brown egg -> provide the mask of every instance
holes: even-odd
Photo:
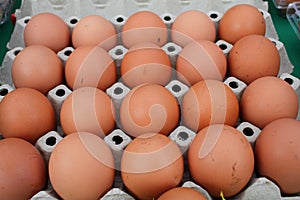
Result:
[[[98,46],[82,46],[77,48],[73,51],[69,57],[66,62],[65,69],[65,76],[67,84],[71,89],[76,89],[82,87],[96,87],[102,90],[106,90],[109,87],[114,83],[115,83],[117,79],[117,75],[115,63],[109,55],[105,50]]]
[[[138,137],[131,141],[124,151],[121,161],[121,174],[123,182],[130,193],[134,195],[138,199],[145,200],[158,198],[163,193],[172,188],[178,186],[183,176],[183,158],[180,150],[176,143],[175,143],[165,135],[159,134],[145,134]]]
[[[167,28],[162,19],[156,14],[150,11],[139,11],[129,16],[129,17],[126,21],[122,29],[122,41],[124,46],[128,48],[129,48],[136,44],[144,42],[151,42],[156,44],[160,46],[162,46],[167,42],[168,38],[168,33]]]
[[[279,78],[275,77],[262,77],[254,81],[247,87],[243,93],[240,104],[241,114],[242,119],[251,123],[257,126],[262,129],[264,127],[269,123],[274,120],[281,118],[296,118],[298,113],[298,98],[296,93],[290,85],[283,80]]]
[[[190,42],[196,40],[208,40],[214,42],[216,38],[216,30],[214,22],[210,19],[208,15],[199,10],[189,10],[182,13],[178,16],[176,18],[171,28],[171,36],[172,42],[173,42],[183,47],[189,43]]]
[[[171,189],[162,194],[157,200],[194,200],[206,200],[205,196],[204,196],[199,192],[194,189],[190,188],[182,187],[178,187]]]
[[[217,80],[222,81],[225,77],[227,65],[226,61],[226,57],[220,48],[214,43],[210,41],[204,40],[195,41],[191,42],[185,46],[179,54],[177,60],[176,65],[177,75],[179,80],[188,85],[192,85],[202,80],[209,79]]]
[[[242,38],[235,43],[229,54],[228,59],[228,64],[229,74],[241,80],[247,84],[249,84],[258,78],[265,76],[277,76],[280,68],[280,56],[278,51],[275,45],[267,38],[263,36],[259,35],[249,35]]]
[[[282,193],[293,194],[300,192],[300,133],[300,122],[294,119],[287,118],[284,118],[273,121],[264,127],[258,138],[256,142],[255,151],[257,165],[256,165],[261,176],[267,177],[274,181],[280,188]]]
[[[22,139],[16,138],[8,138],[0,140],[0,150],[1,154],[0,159],[0,193],[1,199],[12,199],[16,200],[20,199],[29,199],[35,194],[44,188],[46,183],[46,169],[43,158],[38,151],[33,145],[26,141]]]
[[[195,131],[198,131],[207,126],[213,124],[225,123],[225,124],[233,126],[236,124],[239,114],[239,108],[238,101],[235,95],[231,89],[226,85],[222,82],[214,80],[207,80],[205,81],[201,81],[192,86],[187,92],[184,97],[182,103],[181,110],[183,122],[186,126]]]
[[[170,132],[175,129],[178,124],[179,118],[180,113],[178,103],[176,99],[169,90],[164,87],[160,85],[154,84],[143,84],[132,89],[126,96],[123,100],[121,104],[120,111],[120,120],[122,129],[128,134],[134,137],[147,133],[158,132],[165,135],[169,135]]]
[[[97,15],[89,15],[80,19],[78,23],[75,26],[72,32],[72,42],[74,47],[76,48],[80,46],[87,45],[91,45],[95,46],[97,45],[105,49],[105,50],[109,50],[115,46],[116,46],[117,42],[117,35],[116,31],[114,27],[108,20],[101,16]]]
[[[188,160],[189,170],[193,180],[205,188],[212,197],[220,197],[222,191],[225,197],[231,197],[241,191],[246,186],[252,175],[254,167],[254,157],[251,145],[243,134],[231,126],[219,124],[215,124],[207,127],[198,132],[191,144],[188,153]]]
[[[261,35],[265,36],[266,27],[266,23],[262,14],[255,6],[247,4],[238,4],[228,9],[224,14],[219,23],[219,31],[218,31],[220,39],[222,39],[232,44],[233,44],[244,36],[254,34]]]
[[[36,45],[40,45],[48,47],[55,52],[57,52],[63,49],[69,45],[70,41],[70,34],[69,29],[67,25],[61,18],[54,14],[45,12],[46,13],[40,13],[32,17],[29,21],[25,27],[24,32],[24,36],[25,46]]]
[[[171,80],[172,72],[171,63],[169,58],[167,54],[156,44],[147,42],[148,43],[140,43],[131,47],[122,60],[121,65],[121,74],[122,82],[129,87],[134,87],[143,83],[155,83],[165,85]]]
[[[28,88],[20,88],[14,90],[6,95],[1,102],[0,107],[0,132],[4,138],[16,137],[24,139],[32,143],[35,143],[37,139],[46,133],[56,128],[56,121],[54,109],[49,101],[43,94],[36,90]]]
[[[56,54],[50,49],[44,46],[37,45],[33,45],[23,49],[22,51],[18,53],[12,64],[12,79],[14,84],[16,88],[25,87],[36,89],[45,94],[56,86],[62,83],[64,79],[62,62]]]
[[[115,110],[114,105],[112,101],[108,95],[104,92],[98,89],[90,87],[84,87],[76,90],[68,96],[62,105],[60,115],[60,120],[62,128],[65,134],[70,134],[74,132],[89,132],[99,136],[102,138],[113,130],[115,126]]]
[[[74,133],[65,137],[59,142],[50,156],[49,165],[49,177],[54,190],[59,194],[62,199],[72,199],[76,200],[87,199],[99,199],[103,195],[111,188],[113,184],[115,171],[114,170],[114,159],[111,150],[101,138],[91,133],[82,132],[80,133]]]

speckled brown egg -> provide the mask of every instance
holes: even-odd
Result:
[[[188,161],[189,169],[192,179],[206,189],[211,196],[218,198],[222,192],[225,197],[231,197],[237,194],[246,186],[252,175],[254,168],[254,156],[252,148],[250,144],[244,135],[236,129],[230,126],[221,124],[216,124],[207,127],[198,132],[191,144],[188,151]]]

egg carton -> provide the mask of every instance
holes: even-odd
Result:
[[[287,8],[286,16],[289,22],[299,39],[300,39],[300,1],[296,1],[298,2],[290,3]]]

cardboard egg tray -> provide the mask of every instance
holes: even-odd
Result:
[[[119,34],[127,18],[132,14],[140,10],[150,10],[158,14],[164,21],[169,29],[176,16],[185,10],[198,9],[208,14],[215,23],[216,27],[224,12],[233,5],[241,3],[246,3],[254,5],[259,8],[265,19],[267,27],[266,31],[266,35],[276,46],[280,53],[281,63],[279,77],[289,83],[291,87],[295,90],[299,98],[300,95],[300,80],[292,75],[293,67],[289,60],[284,46],[279,40],[270,15],[267,11],[268,7],[267,3],[260,0],[149,0],[126,0],[122,1],[114,0],[88,0],[84,1],[68,0],[48,0],[36,2],[35,0],[27,0],[22,2],[21,8],[16,11],[17,23],[7,46],[10,50],[7,53],[0,68],[0,102],[5,95],[14,89],[14,87],[11,77],[11,65],[18,52],[24,48],[23,33],[26,24],[32,16],[41,12],[51,12],[63,18],[69,27],[71,31],[79,20],[84,16],[93,14],[97,14],[106,17],[115,27]],[[72,91],[66,85],[58,85],[50,91],[47,96],[54,108],[56,113],[58,124],[57,129],[47,133],[36,142],[36,147],[41,153],[47,164],[52,151],[59,142],[63,138],[64,134],[59,124],[59,113],[63,102]],[[270,180],[264,177],[257,177],[254,172],[253,177],[247,186],[237,195],[231,198],[245,200],[256,199],[265,200],[270,199],[274,200],[285,199],[300,199],[300,194],[290,197],[282,197],[278,186]],[[117,126],[117,128],[105,137],[104,140],[112,150],[115,159],[115,163],[118,169],[123,151],[132,139],[123,132],[121,128]],[[186,159],[186,152],[196,133],[179,123],[178,127],[168,136],[179,146]],[[130,200],[135,199],[127,191],[121,179],[120,173],[116,171],[114,185],[109,192],[100,199],[105,200],[111,200],[115,199]],[[113,101],[117,111],[120,106],[122,100],[130,90],[129,88],[119,81],[105,91]],[[238,121],[237,129],[241,131],[253,146],[261,130],[250,123]],[[165,86],[176,98],[180,104],[184,95],[189,88],[178,80],[174,79]],[[234,77],[226,77],[224,83],[228,85],[239,99],[247,85],[243,82]],[[196,189],[209,199],[213,199],[202,187],[193,182],[185,164],[185,171],[181,186]],[[127,50],[122,44],[119,37],[119,44],[109,51],[110,55],[114,60],[119,71],[121,61]],[[170,41],[161,48],[168,54],[174,68],[181,47]],[[32,199],[47,199],[51,200],[60,199],[51,186],[49,181],[47,188],[33,196]],[[74,47],[68,47],[57,53],[57,54],[64,64]],[[232,45],[225,41],[219,40],[215,42],[223,51],[226,55],[230,52]]]
[[[300,1],[296,1],[298,2],[290,3],[287,8],[286,16],[289,22],[299,39],[300,39]]]

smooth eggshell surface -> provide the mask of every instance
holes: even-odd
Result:
[[[228,59],[228,64],[229,74],[248,84],[260,77],[267,76],[277,76],[280,68],[280,56],[279,52],[273,42],[267,38],[263,36],[259,35],[249,35],[242,38],[235,43],[229,54]]]
[[[74,133],[65,137],[59,142],[50,156],[49,165],[49,175],[51,183],[55,191],[59,194],[61,198],[66,199],[82,200],[83,199],[99,199],[112,187],[114,179],[114,161],[112,153],[110,149],[102,139],[96,135],[84,132]]]
[[[122,60],[121,65],[121,76],[122,82],[126,84],[128,87],[132,88],[138,85],[145,83],[154,83],[158,84],[165,85],[171,80],[172,72],[171,64],[170,60],[168,56],[158,45],[152,43],[146,42],[148,43],[142,43],[132,46],[126,54]]]
[[[176,18],[171,28],[171,34],[172,42],[173,42],[183,47],[189,43],[190,42],[196,40],[208,40],[212,42],[214,42],[216,38],[216,30],[214,22],[203,12],[198,10],[190,10],[182,13],[178,16]]]
[[[263,15],[255,6],[247,4],[238,4],[228,9],[224,14],[219,23],[219,31],[218,31],[220,39],[222,39],[232,44],[233,44],[244,36],[249,35],[255,34],[264,36],[266,31],[266,23]]]
[[[56,126],[56,119],[54,110],[50,102],[43,94],[36,90],[28,88],[18,88],[7,94],[0,104],[0,131],[5,139],[6,138],[16,137],[24,139],[32,143],[36,142],[38,138],[50,131],[55,130]]]
[[[132,89],[126,96],[123,100],[120,109],[120,120],[122,129],[128,134],[134,137],[136,137],[145,133],[149,133],[158,132],[162,134],[167,135],[178,125],[179,117],[180,113],[178,103],[176,99],[169,90],[162,86],[157,84],[143,84]]]
[[[168,31],[166,26],[161,18],[156,14],[150,11],[140,11],[131,15],[126,21],[122,29],[122,33],[121,34],[123,45],[128,48],[129,48],[136,44],[144,42],[151,42],[157,44],[158,46],[162,46],[167,42],[168,38]]]
[[[125,149],[121,161],[121,174],[123,182],[130,193],[139,199],[143,200],[150,199],[155,199],[168,190],[177,186],[180,182],[183,176],[184,164],[181,152],[178,146],[170,139],[166,136],[161,134],[145,134],[134,139]]]
[[[282,193],[293,194],[300,192],[300,133],[300,122],[294,119],[286,118],[282,118],[274,121],[265,126],[261,133],[256,142],[255,150],[256,160],[256,165],[261,176],[265,176],[269,178],[275,182],[280,188]]]
[[[0,195],[1,199],[13,200],[12,199],[16,200],[29,199],[35,194],[44,188],[46,183],[46,167],[43,158],[36,148],[31,144],[23,139],[15,138],[8,138],[0,140],[0,153],[1,151],[0,160]]]
[[[80,46],[92,45],[97,46],[97,45],[105,49],[105,50],[109,50],[114,47],[117,43],[117,35],[116,31],[114,27],[108,20],[101,16],[97,15],[89,15],[80,19],[78,23],[75,26],[72,32],[72,43],[75,48],[79,47]]]
[[[204,196],[199,192],[194,189],[190,188],[182,187],[178,187],[171,189],[161,195],[157,200],[193,200],[206,200],[205,196]]]
[[[79,132],[83,131],[92,133],[99,136],[103,138],[112,131],[115,127],[115,110],[114,105],[112,101],[108,95],[104,92],[98,89],[90,87],[83,87],[74,91],[68,96],[62,105],[60,116],[60,120],[62,128],[65,134],[71,134],[75,132]]]
[[[33,16],[29,21],[25,27],[24,32],[24,38],[25,46],[36,45],[40,45],[45,46],[51,49],[55,52],[57,52],[63,49],[68,46],[69,46],[70,42],[70,32],[68,27],[66,23],[58,16],[52,13],[43,12],[45,13],[40,13]]]
[[[199,81],[204,80],[210,79],[222,81],[225,76],[227,68],[227,64],[226,57],[220,48],[214,43],[210,41],[204,40],[197,41],[193,41],[186,45],[179,54],[177,60],[176,64],[177,76],[180,81],[188,85],[193,85]]]
[[[222,191],[225,197],[230,197],[238,193],[246,186],[252,175],[254,167],[254,157],[251,145],[243,134],[234,128],[228,125],[216,124],[207,127],[198,132],[191,144],[188,151],[188,164],[190,173],[194,181],[202,186],[214,197],[220,197]]]
[[[36,45],[32,45],[25,48],[20,52],[18,53],[13,62],[12,67],[12,79],[14,84],[16,88],[25,87],[36,89],[45,94],[56,86],[62,83],[64,79],[63,66],[61,61],[54,51],[44,46]]]
[[[184,97],[182,103],[181,110],[181,114],[183,121],[184,125],[185,125],[196,132],[209,125],[214,124],[224,123],[233,126],[236,124],[239,114],[239,108],[238,101],[235,95],[231,89],[226,85],[222,82],[214,80],[207,80],[205,81],[201,81],[192,86],[187,92]]]
[[[245,90],[242,95],[240,104],[241,114],[241,118],[245,121],[247,121],[257,126],[261,129],[274,120],[281,118],[296,118],[298,113],[298,98],[296,93],[292,87],[288,83],[281,79],[276,77],[267,76],[257,79],[250,84]]]

